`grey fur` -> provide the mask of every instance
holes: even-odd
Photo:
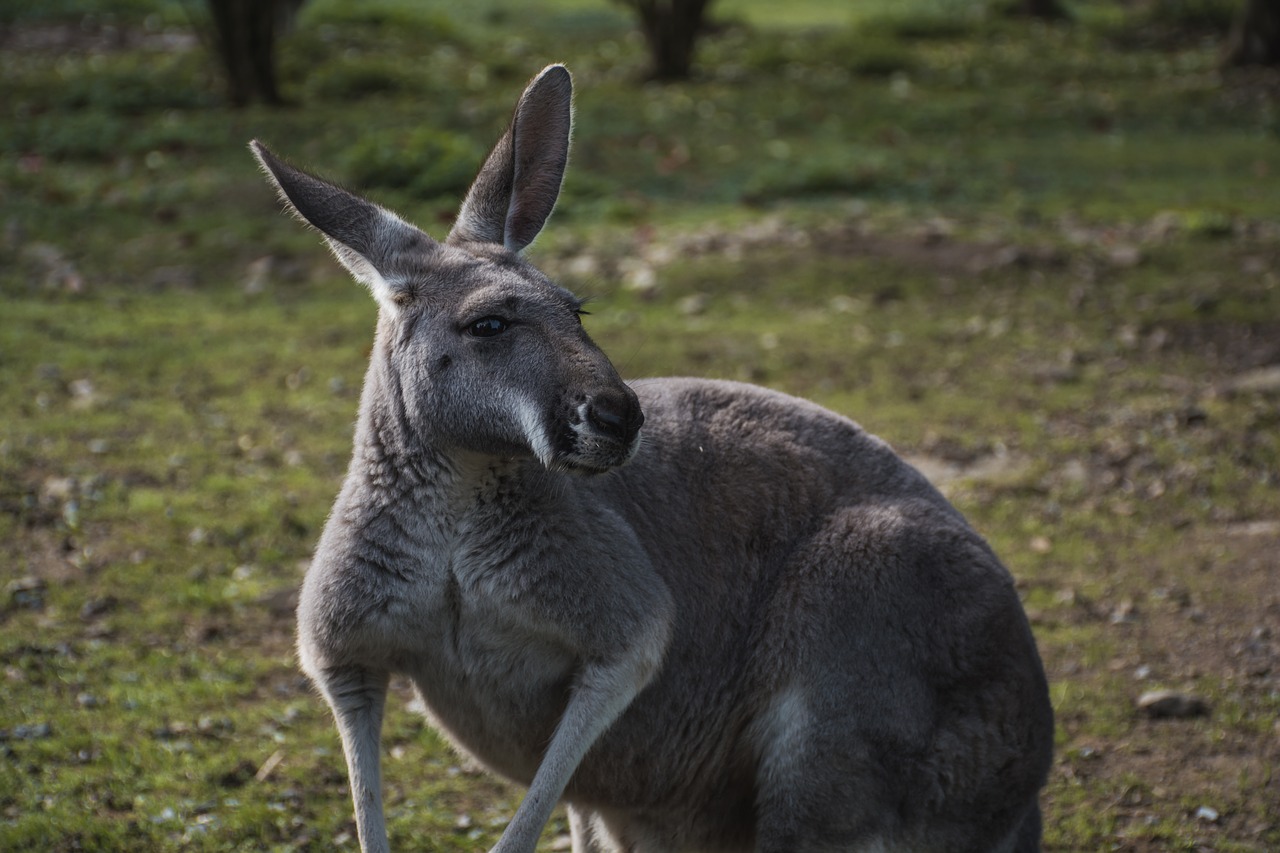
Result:
[[[530,789],[495,851],[530,853],[557,801],[569,803],[574,851],[1028,851],[1039,849],[1038,793],[1050,763],[1053,722],[1043,669],[1011,578],[982,539],[923,477],[855,423],[807,402],[757,387],[688,378],[623,382],[574,316],[581,303],[515,254],[534,238],[554,205],[568,151],[571,88],[566,70],[553,65],[529,83],[509,130],[483,167],[450,238],[440,244],[381,208],[288,166],[255,142],[252,148],[292,209],[322,232],[340,260],[374,291],[382,307],[359,413],[353,459],[303,586],[298,616],[300,662],[333,709],[346,754],[361,844],[365,851],[387,851],[380,796],[379,737],[388,677],[403,672],[416,684],[435,724],[460,749]]]

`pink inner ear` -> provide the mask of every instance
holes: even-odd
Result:
[[[401,303],[403,294],[389,283],[384,274],[402,254],[431,252],[437,245],[429,236],[403,221],[393,213],[359,196],[288,164],[255,140],[250,146],[275,184],[287,206],[304,221],[321,232],[338,261],[359,281],[368,286],[379,302]]]
[[[522,101],[513,122],[513,188],[505,225],[505,245],[518,250],[528,245],[538,234],[553,210],[558,197],[567,162],[572,120],[570,83],[566,72],[553,77],[549,72]]]
[[[566,166],[572,121],[572,81],[564,66],[550,66],[529,84],[517,105],[511,124],[490,153],[465,199],[456,224],[449,237],[450,242],[482,241],[500,242],[512,251],[521,251],[537,236],[554,207]]]

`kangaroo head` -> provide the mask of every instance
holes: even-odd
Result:
[[[372,291],[379,304],[379,349],[385,364],[385,397],[420,440],[441,448],[504,456],[533,455],[548,468],[588,473],[603,472],[626,462],[634,454],[643,417],[637,398],[580,325],[581,300],[555,284],[519,255],[541,230],[556,203],[567,159],[572,119],[570,76],[564,66],[552,65],[535,77],[519,100],[510,125],[488,157],[464,201],[454,228],[443,244],[379,206],[283,162],[256,140],[250,146],[290,209],[320,231],[340,262]]]

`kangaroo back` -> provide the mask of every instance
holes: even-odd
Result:
[[[1042,665],[1010,576],[983,540],[923,477],[857,424],[808,402],[750,385],[683,378],[625,382],[580,325],[581,302],[521,257],[553,211],[567,160],[572,117],[572,82],[561,65],[536,75],[519,99],[508,128],[485,161],[449,235],[440,243],[382,207],[286,163],[256,141],[251,147],[288,208],[319,231],[339,261],[374,294],[380,311],[356,429],[351,465],[303,585],[297,616],[300,663],[332,708],[346,757],[362,850],[388,851],[381,804],[380,725],[390,674],[409,675],[436,725],[456,746],[529,790],[495,851],[530,853],[558,801],[567,801],[575,852],[631,851],[1036,850],[1041,836],[1038,797],[1051,757],[1053,720]]]

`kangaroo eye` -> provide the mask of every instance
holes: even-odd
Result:
[[[496,336],[507,330],[508,326],[507,322],[501,318],[492,316],[483,318],[472,323],[468,329],[470,336],[483,338]]]

